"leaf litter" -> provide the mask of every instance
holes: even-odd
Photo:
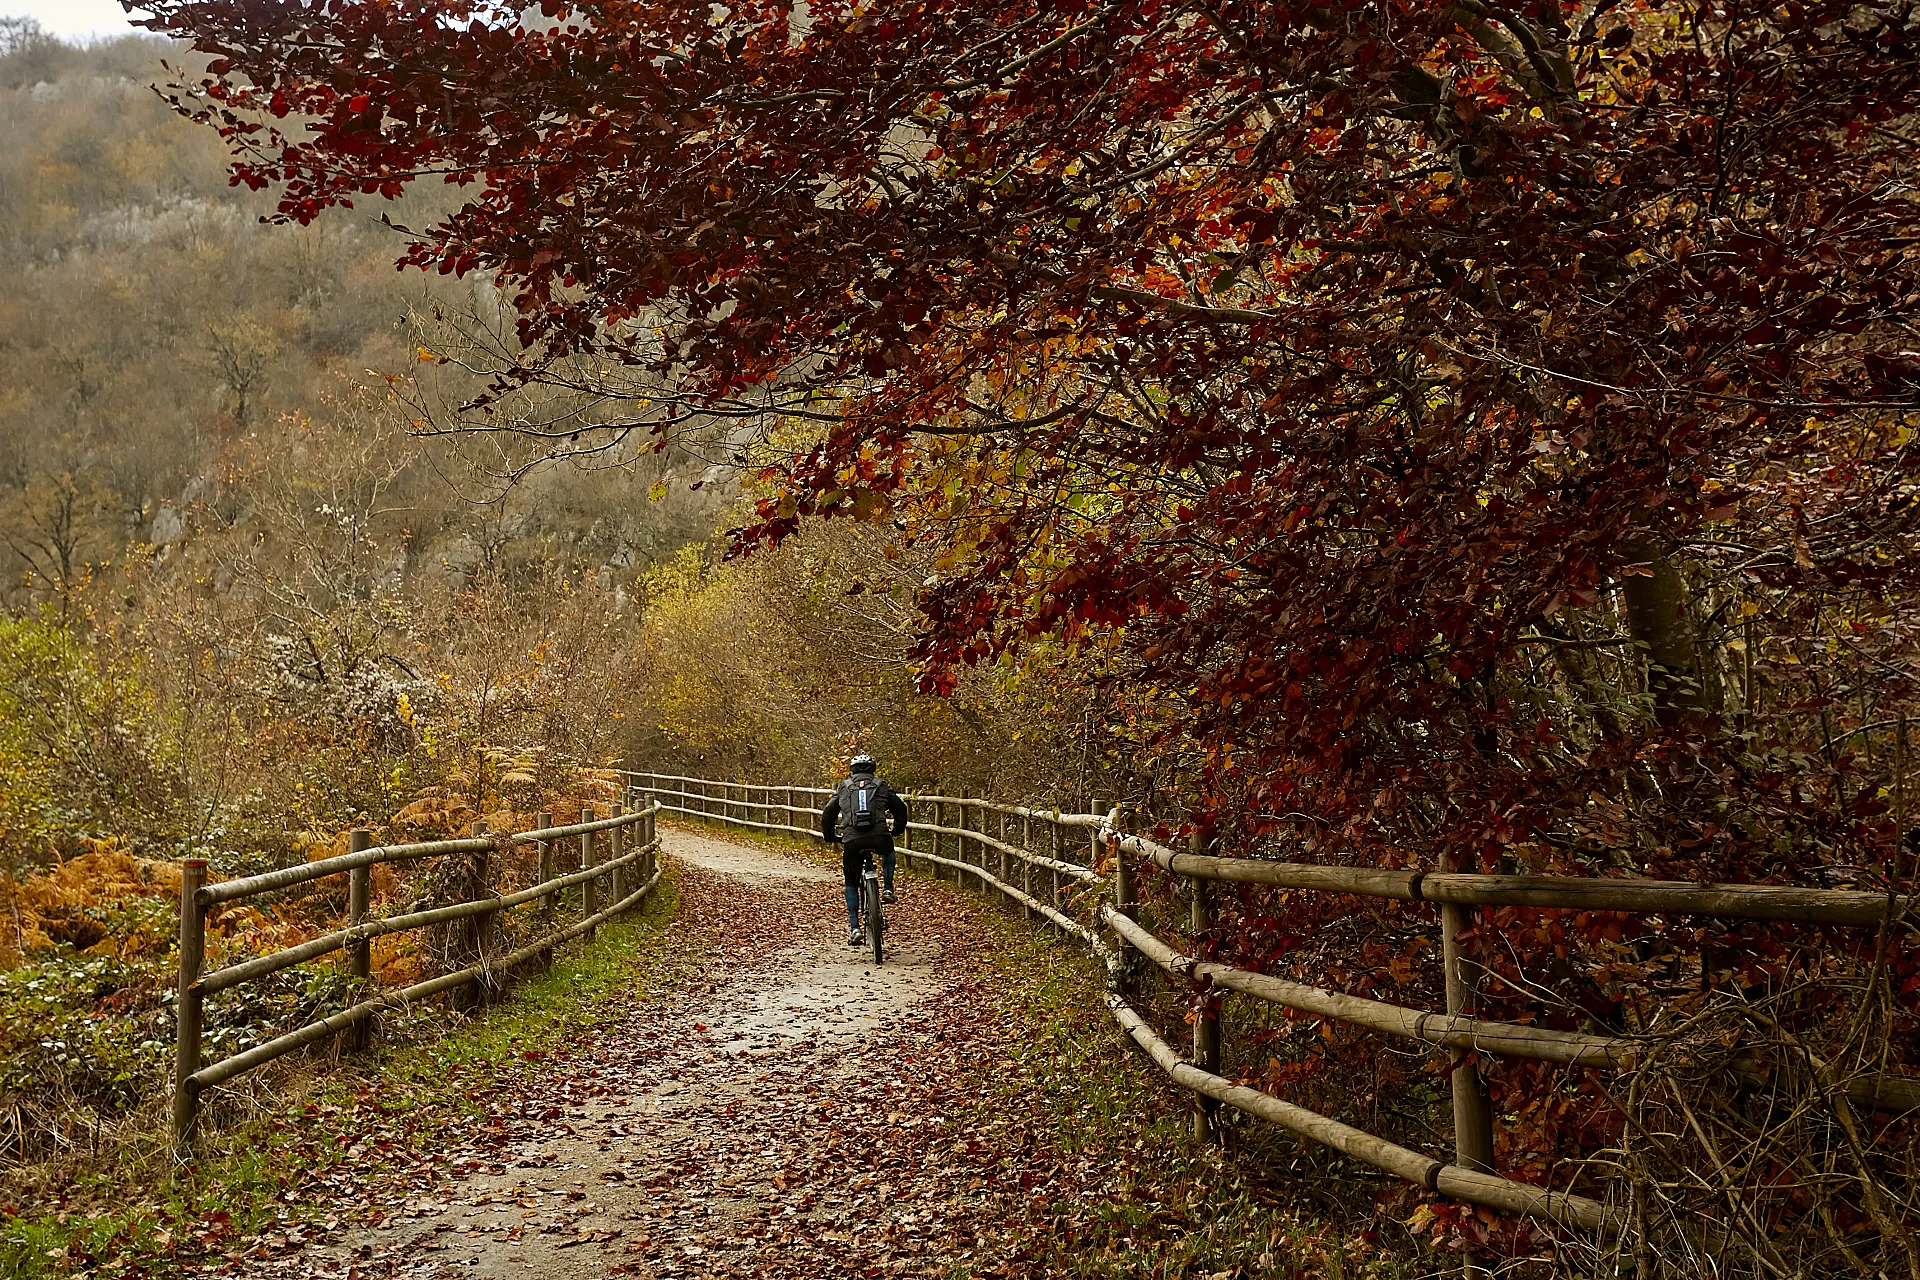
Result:
[[[456,1144],[438,1152],[403,1151],[404,1135],[371,1131],[359,1142],[369,1163],[401,1158],[408,1176],[353,1185],[345,1173],[304,1193],[347,1200],[326,1219],[269,1232],[202,1269],[249,1280],[299,1276],[352,1279],[512,1276],[752,1277],[943,1274],[975,1257],[990,1197],[1011,1170],[1008,1118],[982,1114],[982,1079],[1003,1029],[974,962],[976,903],[944,886],[903,878],[882,967],[846,944],[838,873],[777,854],[672,830],[667,847],[678,860],[684,945],[707,960],[666,998],[636,1001],[592,1032],[563,1062],[504,1081]]]

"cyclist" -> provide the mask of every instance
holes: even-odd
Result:
[[[870,755],[860,751],[850,762],[848,778],[839,784],[821,814],[821,837],[841,844],[843,851],[843,873],[849,924],[849,946],[862,945],[859,915],[860,879],[868,854],[879,853],[883,878],[883,902],[896,901],[893,885],[896,857],[894,840],[904,834],[908,825],[908,807],[888,783],[876,777],[876,763]]]

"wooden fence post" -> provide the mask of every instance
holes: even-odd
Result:
[[[1130,918],[1135,917],[1135,893],[1132,879],[1124,852],[1116,848],[1116,862],[1114,878],[1114,899],[1116,910]],[[1130,1001],[1133,999],[1133,965],[1131,951],[1123,946],[1115,979],[1116,987],[1121,997]],[[1092,865],[1097,866],[1104,853],[1104,839],[1106,827],[1094,829],[1091,836]],[[1108,826],[1116,826],[1119,815],[1117,808],[1108,817]],[[1099,813],[1106,808],[1102,802],[1096,800],[1092,811]]]
[[[1484,1173],[1493,1173],[1493,1141],[1490,1105],[1476,1066],[1456,1050],[1451,1077],[1457,1164],[1466,1169]],[[1476,966],[1462,957],[1457,936],[1472,925],[1473,909],[1460,904],[1442,903],[1440,909],[1447,1009],[1450,1015],[1469,1015],[1473,1012]],[[1438,867],[1443,874],[1450,869],[1444,854]],[[1470,1262],[1466,1271],[1469,1277],[1478,1273]]]
[[[933,803],[933,824],[937,827],[945,825],[945,803],[936,799]],[[937,831],[932,835],[931,852],[936,857],[943,856],[943,836]],[[937,862],[929,865],[930,874],[936,880],[941,879],[941,867]]]
[[[658,866],[658,797],[650,794],[645,796],[647,804],[647,815],[645,819],[644,836],[647,848],[642,867],[643,878],[651,879]]]
[[[473,949],[472,959],[475,963],[485,960],[489,935],[495,923],[492,918],[483,918],[467,924],[456,922],[454,928],[469,928]],[[478,1007],[490,1003],[495,994],[495,976],[488,970],[484,970],[473,985],[473,1003]],[[488,893],[495,870],[490,853],[485,856],[478,882],[473,886],[474,900],[478,900]],[[471,825],[471,837],[478,838],[487,836],[490,824],[485,819],[477,819]],[[449,1001],[453,1002],[467,998],[463,992],[449,993]]]
[[[954,836],[953,860],[958,863],[966,864],[970,842],[968,836],[969,811],[966,803],[968,788],[960,787],[957,798],[952,826],[958,834]],[[951,873],[956,886],[962,885],[966,879],[964,872],[956,868]]]
[[[555,877],[553,842],[546,839],[537,841],[538,863],[537,880],[542,884]],[[535,814],[535,828],[541,830],[549,828],[553,825],[552,814],[546,810]],[[551,893],[542,898],[542,911],[551,916],[553,895]]]
[[[963,809],[957,802],[957,794],[943,806],[944,814],[943,824],[956,833],[962,824]],[[949,834],[944,838],[946,843],[945,855],[951,860],[959,861],[964,840],[959,834]],[[948,868],[936,870],[936,878],[950,878],[957,883],[962,876],[957,869]],[[964,788],[953,788],[960,793]]]
[[[1194,1065],[1212,1074],[1220,1074],[1222,1062],[1220,999],[1210,989],[1202,993],[1194,1024]],[[1188,881],[1191,892],[1191,931],[1196,956],[1202,953],[1203,939],[1212,926],[1212,890],[1209,881],[1193,877]],[[1217,1135],[1215,1119],[1219,1104],[1213,1100],[1197,1094],[1193,1122],[1194,1138],[1201,1142],[1212,1141]],[[1192,851],[1199,856],[1210,852],[1203,837],[1196,831],[1191,842]]]
[[[991,835],[991,811],[988,807],[983,797],[974,805],[971,829],[981,836]],[[974,856],[970,861],[983,871],[987,869],[989,848],[983,839],[977,837],[972,841]],[[984,892],[984,883],[980,886]]]
[[[1060,861],[1062,852],[1059,824],[1055,821],[1048,821],[1049,841],[1049,856],[1056,861]],[[1061,909],[1060,875],[1057,870],[1049,869],[1050,889],[1050,903],[1056,911]]]
[[[370,886],[370,867],[354,867],[349,873],[349,925],[354,928],[365,923],[369,908]],[[354,941],[348,948],[348,972],[359,989],[354,997],[355,1001],[367,998],[365,989],[371,977],[371,941],[366,939]],[[368,1046],[372,1023],[372,1019],[364,1019],[353,1025],[348,1034],[349,1049],[363,1052]],[[362,852],[371,847],[371,832],[364,828],[354,828],[350,834],[350,852]]]
[[[182,863],[181,900],[177,943],[179,960],[176,1012],[177,1042],[174,1091],[172,1102],[172,1128],[175,1153],[182,1159],[190,1158],[198,1129],[199,1092],[190,1077],[199,1070],[203,1024],[203,998],[198,986],[204,959],[205,913],[196,896],[206,882],[206,860],[189,858]]]
[[[980,834],[973,840],[974,852],[973,863],[983,871],[988,869],[989,847],[983,837],[991,835],[993,812],[982,794],[982,798],[974,805],[972,830]],[[984,890],[984,883],[980,887]]]
[[[967,851],[960,860],[970,866],[985,866],[986,846],[971,834],[986,831],[986,810],[980,806],[977,797],[969,797],[970,801],[964,812],[962,826],[969,834],[967,841]]]
[[[537,842],[538,861],[537,882],[544,883],[555,878],[553,841],[542,839]],[[555,893],[551,891],[540,900],[540,910],[543,928],[550,928],[554,913]],[[550,828],[553,824],[552,814],[548,811],[541,811],[535,814],[535,828],[539,830]],[[543,970],[550,969],[553,956],[553,947],[547,947],[540,953],[540,960]]]
[[[1030,816],[1022,815],[1020,821],[1020,847],[1025,852],[1032,854],[1032,828]],[[1031,862],[1021,858],[1021,888],[1030,898],[1033,894],[1033,867]],[[1023,904],[1023,913],[1025,918],[1030,921],[1036,917],[1032,907]]]
[[[969,840],[965,834],[968,828],[967,788],[963,786],[957,789],[954,808],[954,815],[950,825],[958,833],[952,837],[953,842],[952,857],[956,863],[966,864]],[[956,867],[951,872],[956,887],[962,885],[966,878],[963,872]]]
[[[609,908],[625,900],[625,867],[615,867],[610,873]],[[609,830],[609,860],[616,861],[624,854],[627,844],[625,827],[617,827]],[[616,801],[612,806],[610,816],[621,817],[625,812],[624,806]]]
[[[908,871],[915,870],[920,864],[915,861],[919,851],[914,847],[919,838],[915,822],[924,824],[924,815],[915,813],[913,809],[914,801],[908,799],[908,793],[900,796],[902,803],[909,807],[909,824],[907,834],[896,844],[899,855],[899,866]]]
[[[1096,827],[1091,831],[1089,868],[1096,870],[1105,856],[1104,827]],[[1090,812],[1103,819],[1109,818],[1104,801],[1096,799],[1091,802]]]
[[[968,828],[983,836],[990,833],[992,811],[987,806],[983,792],[981,797],[976,800],[971,810],[972,816]],[[983,870],[987,868],[989,848],[983,839],[976,837],[971,841],[974,855],[969,861]]]
[[[582,882],[582,919],[589,918],[597,912],[597,879],[589,878]],[[588,870],[597,865],[594,832],[584,832],[581,836],[581,870]],[[582,808],[580,822],[586,823],[594,820],[595,814],[591,808]],[[589,928],[584,935],[588,942],[592,941],[597,930]]]
[[[923,801],[922,810],[919,819],[922,829],[921,838],[924,850],[930,856],[937,855],[939,850],[939,837],[937,833],[926,832],[924,828],[938,825],[940,820],[938,803],[933,801]],[[923,865],[929,875],[937,875],[938,868],[936,864],[928,862]],[[935,783],[928,790],[937,793],[938,787]]]
[[[1011,879],[1011,861],[1010,856],[1003,847],[994,851],[997,855],[996,863],[998,878],[1003,884],[1009,883]],[[1003,846],[1008,842],[1009,816],[1001,809],[997,808],[992,811],[995,816],[995,823],[997,838]],[[1012,905],[1003,893],[1001,900],[1003,909]],[[1022,907],[1023,914],[1030,914]],[[985,860],[983,847],[983,864]]]
[[[1451,1085],[1457,1166],[1489,1175],[1494,1172],[1492,1121],[1489,1101],[1477,1068],[1462,1051],[1452,1051]],[[1472,925],[1473,907],[1445,902],[1440,906],[1446,1002],[1449,1015],[1472,1014],[1475,1004],[1476,966],[1462,957],[1457,936]],[[1476,1262],[1471,1252],[1463,1256],[1460,1273],[1464,1280],[1487,1280],[1489,1272]],[[1444,854],[1438,866],[1443,873],[1450,868]]]

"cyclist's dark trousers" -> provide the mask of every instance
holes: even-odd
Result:
[[[859,910],[859,896],[861,876],[868,853],[878,853],[885,890],[892,890],[897,853],[889,836],[883,844],[877,843],[850,848],[843,845],[843,871],[850,932],[856,932],[860,929]]]

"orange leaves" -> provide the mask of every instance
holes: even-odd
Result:
[[[86,852],[24,879],[0,878],[0,898],[7,900],[3,909],[11,919],[0,924],[0,967],[12,967],[33,952],[59,943],[86,950],[101,948],[118,955],[129,940],[111,938],[97,917],[102,910],[132,898],[170,898],[179,895],[180,870],[176,864],[135,857],[119,842],[85,838]]]
[[[1187,285],[1182,279],[1157,263],[1148,267],[1141,277],[1140,281],[1141,285],[1152,292],[1168,297],[1178,297],[1187,292]]]

